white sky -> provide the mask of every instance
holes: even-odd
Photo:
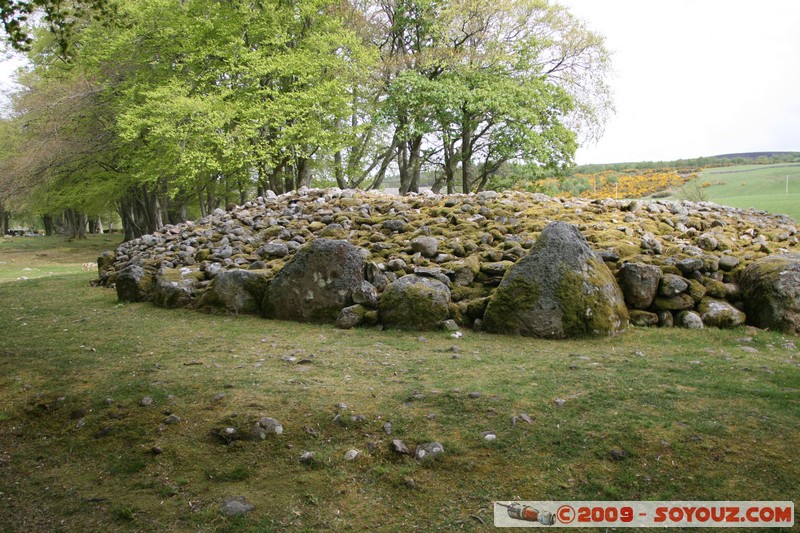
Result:
[[[669,160],[750,151],[800,151],[800,0],[559,0],[592,29],[606,36],[608,48],[614,52],[614,73],[609,81],[614,94],[616,113],[609,120],[602,140],[579,149],[575,159],[579,164]],[[13,69],[4,61],[0,66],[0,90],[6,90]]]
[[[576,157],[578,164],[670,160],[749,151],[800,151],[800,0],[558,0],[592,29],[606,36],[607,47],[614,52],[614,75],[609,81],[614,93],[616,113],[608,122],[604,136],[598,143],[580,148]]]

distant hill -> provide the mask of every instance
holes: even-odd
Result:
[[[782,151],[768,151],[766,152],[758,152],[738,153],[726,154],[711,156],[712,159],[742,159],[755,160],[761,158],[769,158],[784,157],[793,158],[800,157],[800,152]]]

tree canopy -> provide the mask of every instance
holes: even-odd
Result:
[[[398,178],[401,192],[418,191],[423,172],[436,174],[435,188],[452,192],[483,190],[506,164],[518,162],[549,170],[569,168],[579,139],[599,136],[612,103],[604,80],[609,68],[609,56],[600,37],[562,7],[543,0],[347,0],[334,4],[313,0],[94,0],[64,4],[50,0],[17,0],[6,5],[0,13],[9,42],[28,53],[31,67],[19,77],[23,88],[14,96],[12,113],[0,130],[0,202],[44,215],[72,211],[90,217],[112,209],[118,211],[129,239],[233,201],[240,203],[269,189],[278,193],[313,184],[380,188],[389,176]]]

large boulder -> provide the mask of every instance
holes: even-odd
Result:
[[[317,238],[297,251],[292,259],[278,272],[269,285],[264,298],[263,311],[265,317],[270,318],[311,322],[335,322],[343,308],[353,305],[353,292],[359,289],[364,279],[366,260],[369,254],[365,249],[355,246],[344,240],[336,240]]]
[[[625,263],[618,272],[619,284],[624,296],[625,302],[631,307],[638,309],[646,309],[650,307],[656,295],[662,275],[661,269],[657,266],[640,263]]]
[[[575,226],[561,222],[552,222],[545,227],[528,254],[510,268],[489,302],[484,318],[484,326],[487,331],[545,338],[566,338],[611,335],[625,328],[629,320],[623,295],[612,274],[601,259],[594,254],[587,241]]]
[[[208,308],[208,307],[225,309],[233,313],[259,313],[266,290],[269,283],[269,279],[264,271],[252,270],[230,270],[217,273],[212,282],[205,291],[197,303],[199,307]]]
[[[154,274],[151,268],[134,264],[124,268],[117,273],[115,284],[117,295],[119,300],[125,302],[134,302],[149,301],[152,297],[152,292],[155,281]]]
[[[749,323],[758,327],[768,328],[794,334],[800,334],[800,254],[784,254],[764,257],[753,262],[746,267],[740,277],[740,285]]]
[[[439,280],[411,274],[404,276],[387,286],[380,299],[379,306],[379,313],[381,321],[385,326],[403,329],[422,330],[437,328],[442,321],[448,318],[451,294],[447,286]]]

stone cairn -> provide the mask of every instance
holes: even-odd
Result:
[[[115,288],[121,301],[150,301],[163,308],[190,307],[214,312],[253,313],[272,318],[329,323],[345,328],[367,325],[419,330],[455,325],[493,332],[550,338],[563,338],[612,335],[629,326],[735,327],[746,324],[800,334],[800,261],[797,226],[791,218],[704,203],[561,198],[518,192],[439,195],[428,193],[399,197],[375,191],[302,189],[281,195],[272,193],[188,223],[166,226],[159,231],[125,243],[98,258],[99,285]]]

